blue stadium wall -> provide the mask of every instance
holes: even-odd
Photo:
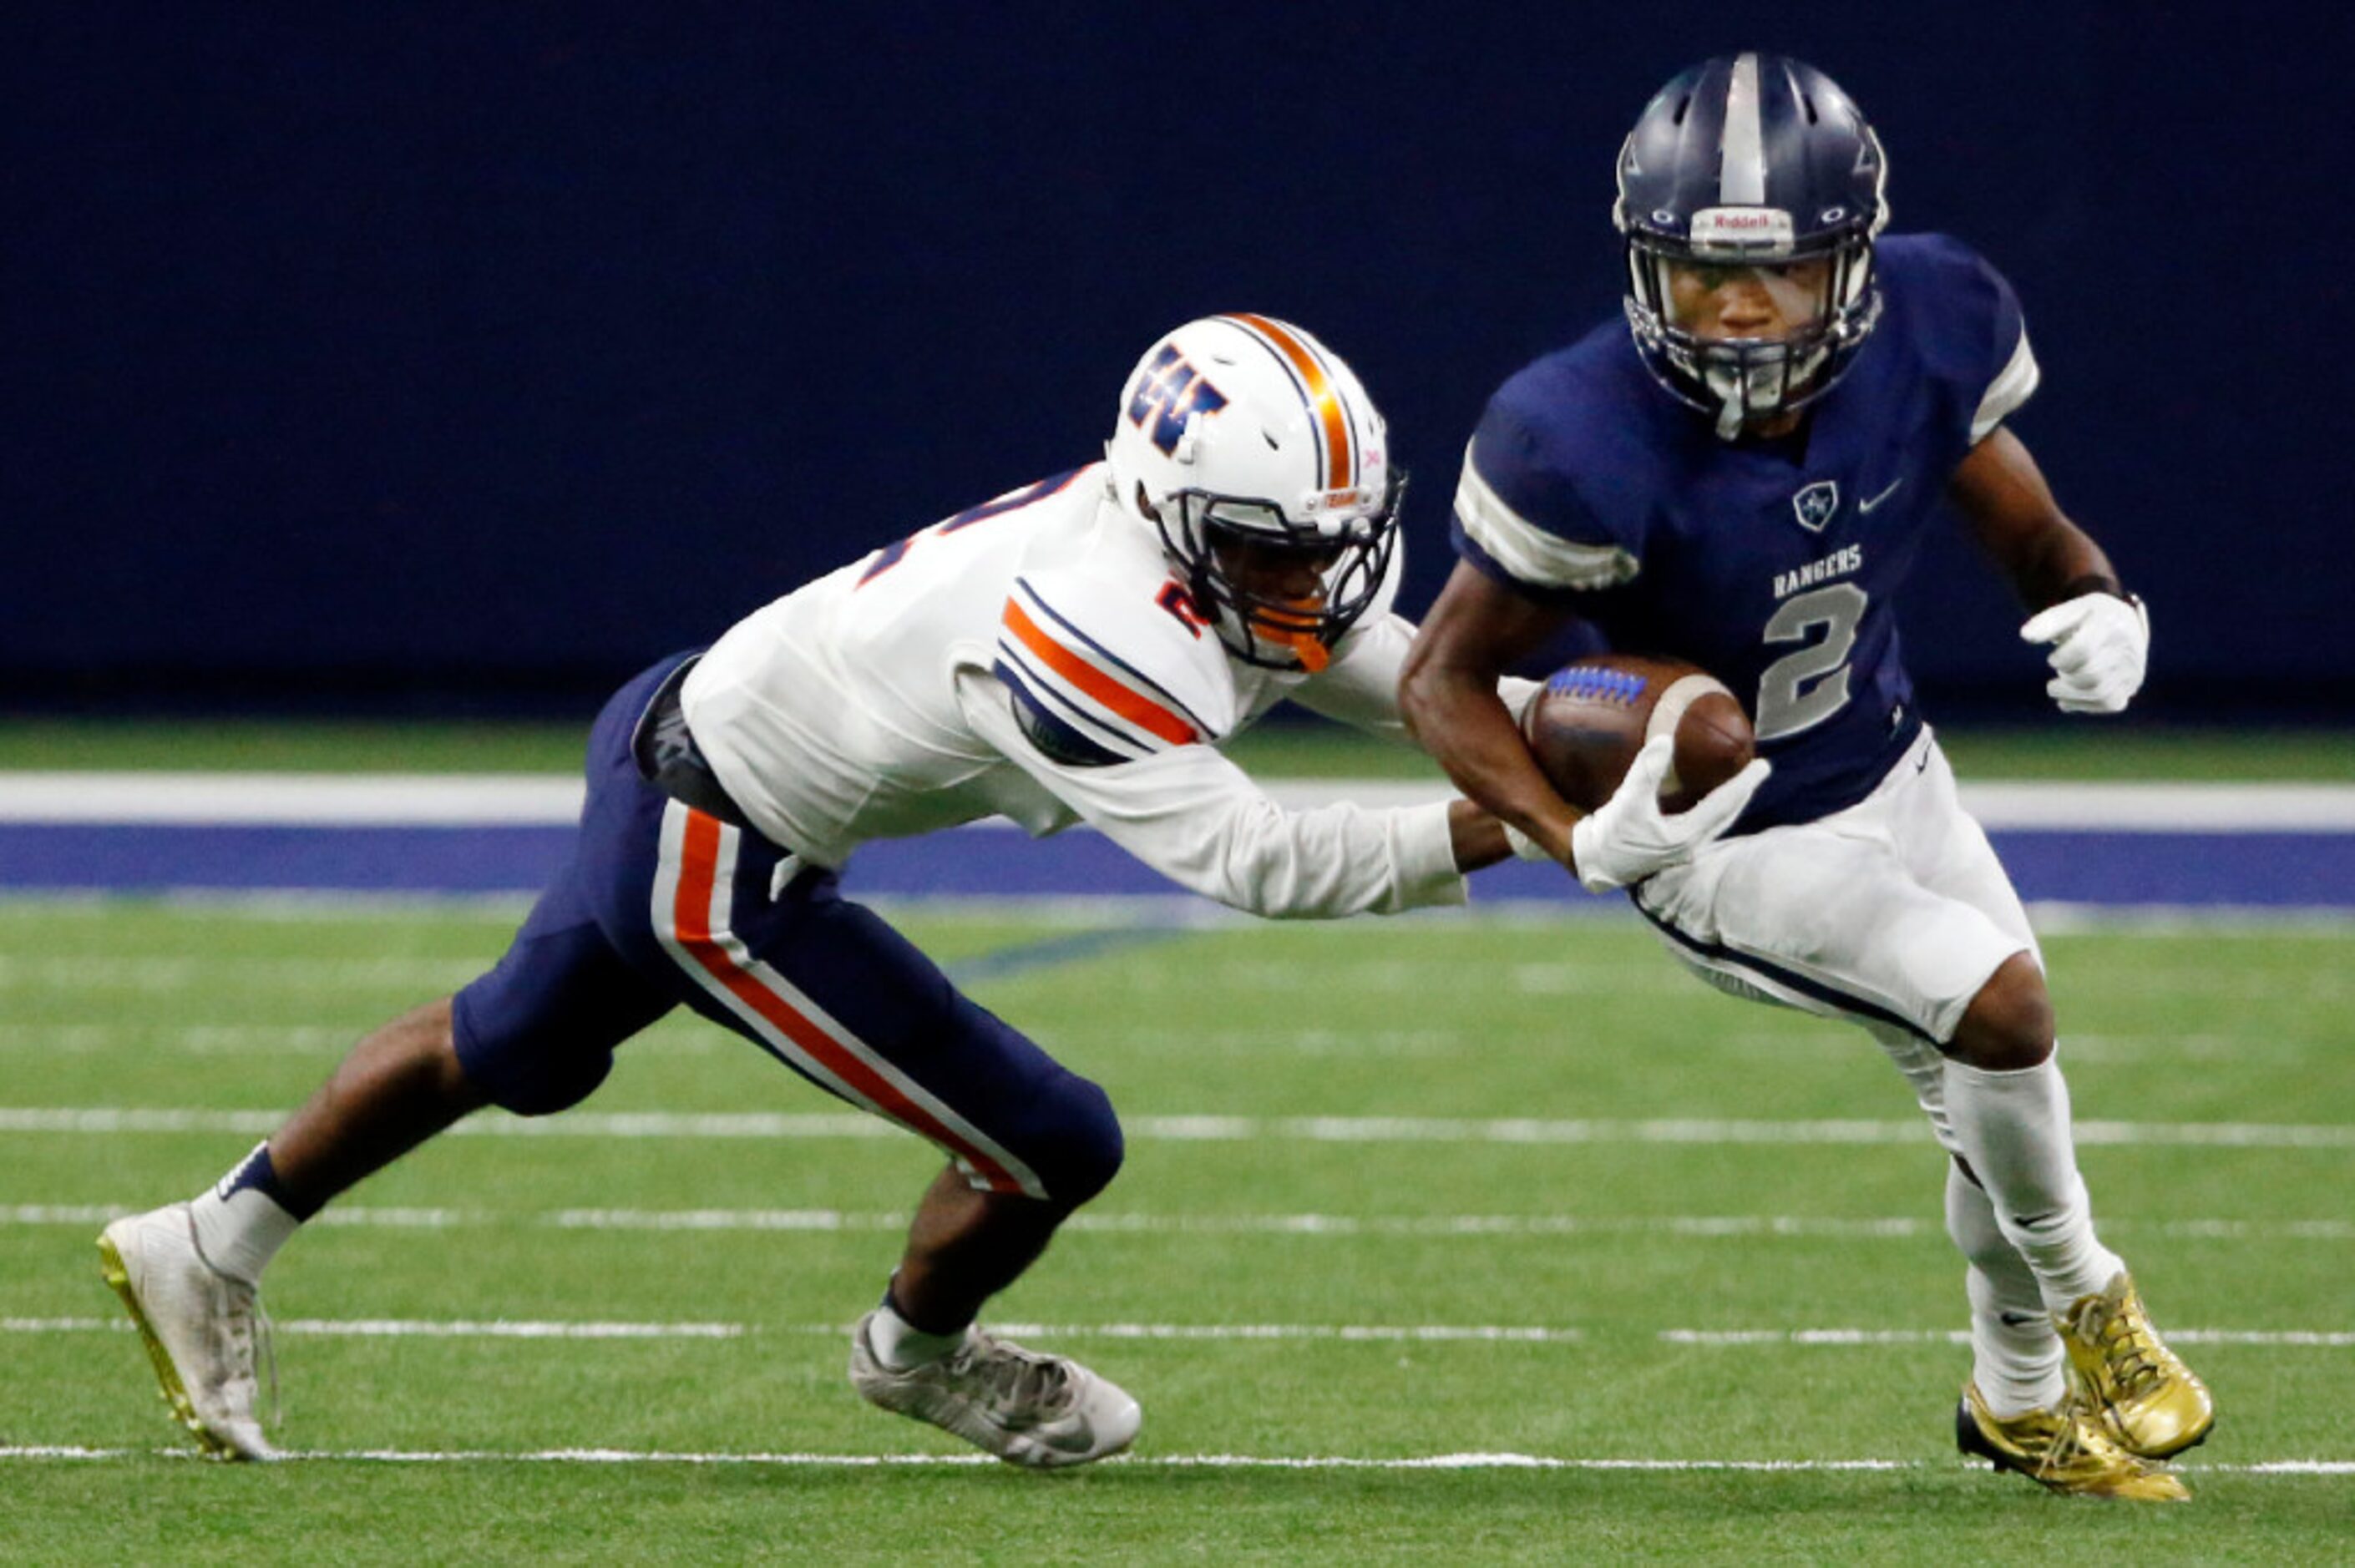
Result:
[[[2355,715],[2355,512],[2347,72],[2355,25],[2211,5],[13,5],[0,26],[7,228],[0,246],[0,704],[103,712],[151,702],[580,707],[607,683],[838,562],[976,500],[1092,455],[1126,367],[1166,324],[1237,307],[1298,319],[1351,356],[1385,406],[1411,471],[1409,609],[1426,605],[1449,567],[1444,518],[1464,439],[1497,379],[1615,309],[1620,264],[1607,214],[1613,153],[1652,87],[1695,57],[1745,46],[1787,49],[1828,69],[1867,107],[1891,150],[1896,228],[1945,229],[1994,257],[2023,296],[2047,381],[2015,426],[2154,607],[2159,716]],[[1933,700],[2039,699],[2009,600],[1959,540],[1924,560],[1906,636]]]

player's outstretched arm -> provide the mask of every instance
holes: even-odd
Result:
[[[1382,738],[1412,745],[1416,739],[1404,724],[1400,708],[1401,677],[1417,627],[1395,613],[1353,630],[1328,668],[1295,687],[1288,700],[1312,712]],[[1506,675],[1497,682],[1498,695],[1517,720],[1540,689],[1540,682]]]
[[[1468,563],[1459,562],[1409,648],[1400,679],[1399,704],[1410,731],[1469,799],[1518,830],[1549,858],[1570,863],[1572,831],[1581,816],[1547,782],[1527,749],[1513,715],[1498,694],[1498,679],[1507,666],[1539,649],[1570,620],[1568,613],[1514,592]]]
[[[2108,715],[2122,711],[2140,687],[2146,672],[2149,634],[2147,611],[2139,599],[2125,591],[2107,556],[2087,534],[2062,513],[2033,458],[2018,439],[2000,427],[1980,441],[1956,470],[1948,493],[1980,544],[2007,574],[2023,602],[2035,612],[2019,630],[2024,641],[2051,646],[2048,657],[2055,673],[2046,688],[2062,710]]]
[[[1341,800],[1310,810],[1285,810],[1210,744],[1173,744],[1127,758],[1056,753],[1048,736],[1023,718],[1025,698],[994,673],[970,668],[958,676],[959,705],[977,738],[1136,859],[1179,885],[1234,908],[1270,918],[1332,918],[1465,902],[1465,871],[1503,857],[1502,828],[1468,815],[1462,800],[1374,810]]]
[[[1448,822],[1451,849],[1457,871],[1468,873],[1494,865],[1513,857],[1514,850],[1502,822],[1487,810],[1467,799],[1448,802]]]

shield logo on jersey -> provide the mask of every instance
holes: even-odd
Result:
[[[1799,524],[1812,532],[1820,532],[1837,511],[1839,503],[1837,482],[1827,480],[1810,482],[1794,494],[1793,505]]]

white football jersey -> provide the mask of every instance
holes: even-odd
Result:
[[[808,584],[739,621],[698,662],[681,690],[687,722],[718,777],[756,828],[812,863],[838,869],[866,840],[911,836],[998,814],[1038,837],[1085,820],[1175,883],[1236,907],[1272,916],[1330,916],[1464,901],[1443,802],[1384,811],[1344,804],[1293,813],[1277,807],[1218,747],[1287,697],[1336,718],[1404,739],[1394,691],[1412,628],[1391,612],[1399,562],[1378,606],[1346,636],[1322,673],[1268,670],[1234,659],[1195,613],[1147,526],[1117,509],[1099,463],[1005,494]]]

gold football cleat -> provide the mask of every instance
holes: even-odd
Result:
[[[2203,1383],[2158,1338],[2129,1276],[2122,1271],[2104,1292],[2078,1298],[2055,1322],[2067,1350],[2073,1391],[2122,1447],[2144,1458],[2163,1459],[2182,1452],[2206,1439],[2214,1423],[2212,1400]]]
[[[2062,1411],[2036,1410],[2005,1420],[1991,1415],[1975,1383],[1966,1384],[1956,1414],[1957,1446],[1964,1453],[1988,1458],[1996,1470],[2016,1470],[2046,1488],[2066,1494],[2153,1501],[2187,1500],[2191,1494],[2178,1478],[2123,1449],[2090,1414],[2072,1403]]]

